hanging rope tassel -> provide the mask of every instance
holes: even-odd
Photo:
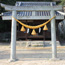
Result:
[[[31,34],[33,35],[36,35],[35,29],[34,28]]]
[[[24,33],[25,29],[23,25],[20,31],[23,31]]]
[[[36,26],[32,26],[28,25],[25,24],[13,17],[16,21],[27,28],[34,29],[36,29],[42,27],[48,23],[54,18],[57,16],[55,16],[53,17],[44,23]]]
[[[43,29],[44,30],[48,30],[48,28],[46,24]]]

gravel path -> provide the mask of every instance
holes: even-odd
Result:
[[[63,48],[58,48],[57,51],[57,57],[63,60],[57,60],[53,61],[48,59],[51,59],[52,55],[52,52],[50,48],[48,49],[49,48],[43,49],[38,49],[34,50],[34,49],[29,50],[31,49],[26,49],[17,47],[17,52],[16,50],[17,56],[18,61],[14,62],[9,62],[10,54],[10,46],[8,45],[4,46],[6,45],[2,46],[4,45],[0,45],[0,65],[65,65],[65,47]]]

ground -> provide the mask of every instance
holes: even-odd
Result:
[[[10,56],[10,49],[11,49],[10,45],[6,43],[6,46],[4,42],[3,45],[1,42],[0,44],[0,65],[65,65],[65,46],[61,46],[57,47],[57,57],[58,57],[55,61],[51,60],[52,56],[52,52],[51,47],[31,47],[33,48],[29,47],[16,47],[17,51],[16,50],[17,56],[16,54],[18,61],[13,62],[9,62]],[[60,61],[60,59],[61,59],[61,60]]]

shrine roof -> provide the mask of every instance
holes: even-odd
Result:
[[[19,1],[15,3],[15,6],[51,6],[51,3],[52,3],[53,6],[56,5],[56,2],[22,2]]]
[[[27,12],[29,11],[23,11],[21,12],[17,12],[17,16],[32,16],[32,11]],[[50,16],[50,11],[42,11],[38,12],[37,10],[36,15],[37,16]],[[11,16],[12,14],[12,12],[6,12],[2,13],[2,16]],[[55,10],[55,15],[60,16],[62,14],[60,14],[56,11]]]
[[[15,3],[15,6],[51,6],[51,3],[53,7],[54,6],[56,5],[56,2],[21,2],[19,1]],[[32,11],[17,11],[17,16],[32,16]],[[35,11],[35,16],[50,16],[50,11]],[[1,15],[6,17],[7,16],[12,16],[12,12],[4,12],[2,13],[1,14]],[[56,11],[55,10],[55,15],[60,16],[60,14]]]

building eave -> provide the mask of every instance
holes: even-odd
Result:
[[[47,20],[51,18],[51,16],[24,16],[26,17],[22,16],[24,17],[20,16],[17,16],[17,19],[20,20]],[[12,20],[12,17],[10,16],[2,16],[2,19],[5,20]],[[64,18],[64,16],[56,16],[56,20],[63,20]]]

